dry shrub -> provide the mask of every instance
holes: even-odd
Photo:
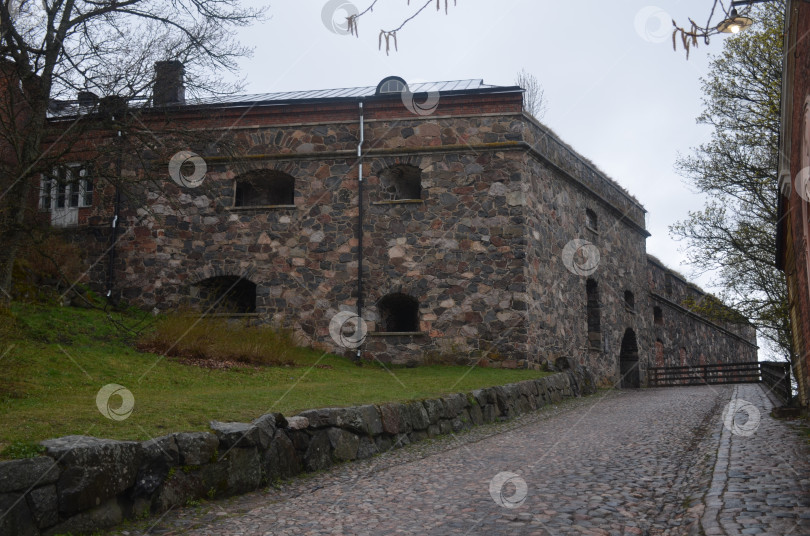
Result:
[[[275,328],[268,326],[251,326],[246,322],[217,317],[202,317],[198,315],[177,313],[162,317],[157,321],[154,331],[142,337],[137,346],[142,350],[162,354],[172,357],[182,357],[201,360],[236,361],[253,364],[276,365],[294,365],[301,352],[294,334],[292,330]]]
[[[82,260],[84,255],[80,247],[74,243],[69,242],[56,235],[50,235],[36,242],[23,245],[15,262],[14,273],[14,295],[19,299],[26,299],[34,301],[47,301],[49,297],[73,285],[81,279],[83,272]]]

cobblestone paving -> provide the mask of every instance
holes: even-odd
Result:
[[[405,534],[648,535],[699,535],[704,524],[707,534],[810,534],[807,525],[807,473],[810,457],[790,425],[769,418],[770,402],[757,385],[751,386],[695,387],[602,392],[589,398],[572,400],[502,424],[479,427],[467,433],[436,441],[420,443],[367,460],[342,465],[325,472],[292,480],[280,487],[198,507],[171,511],[151,527],[150,534],[223,535],[311,535],[344,534],[371,535]],[[732,435],[723,425],[722,410],[734,395],[761,407],[761,429],[749,437]],[[493,477],[502,472],[515,473],[514,477],[493,497],[490,492]],[[115,534],[142,534],[144,529],[130,527]],[[521,481],[526,483],[525,502],[521,502]],[[793,471],[803,466],[806,472],[798,474]]]
[[[788,535],[804,536],[810,534],[810,452],[805,441],[797,440],[798,430],[790,423],[774,419],[769,415],[774,404],[760,385],[735,385],[732,399],[739,409],[736,419],[727,418],[724,426],[717,427],[714,436],[720,440],[713,480],[705,499],[706,508],[701,522],[707,536],[747,534]]]

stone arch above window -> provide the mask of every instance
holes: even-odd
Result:
[[[663,316],[663,312],[661,308],[662,307],[656,306],[654,308],[653,306],[654,325],[658,326],[662,326],[664,325]]]
[[[235,180],[235,191],[234,206],[238,207],[251,206],[285,206],[294,205],[295,183],[295,178],[284,172],[272,170],[254,170],[238,176]]]
[[[402,293],[394,293],[384,296],[378,303],[378,309],[381,325],[381,331],[386,332],[419,332],[419,304],[417,299]]]
[[[422,196],[422,170],[418,167],[407,164],[397,164],[383,170],[379,175],[380,181],[381,199],[387,201],[421,200]]]
[[[216,276],[205,279],[192,286],[191,296],[204,312],[222,314],[247,314],[256,312],[256,284],[241,276]]]
[[[590,229],[595,231],[598,230],[598,221],[596,213],[590,209],[586,209],[585,214],[586,226]]]

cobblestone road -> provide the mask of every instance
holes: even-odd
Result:
[[[542,410],[507,423],[480,427],[460,436],[415,445],[360,462],[343,465],[323,473],[293,480],[281,487],[199,507],[170,512],[152,527],[151,534],[226,535],[428,534],[633,535],[810,534],[810,452],[793,427],[768,415],[772,404],[758,385],[713,387],[690,387],[602,393]],[[746,400],[758,409],[759,423],[753,434],[747,434],[757,419],[748,406],[724,427],[723,410],[732,399],[741,408]],[[498,492],[496,479],[492,496],[493,478],[501,472],[516,474]],[[143,530],[131,528],[116,534],[139,534]]]

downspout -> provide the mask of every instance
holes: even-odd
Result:
[[[115,202],[114,213],[111,225],[112,227],[111,239],[109,249],[107,284],[107,289],[106,296],[109,302],[111,298],[114,281],[115,246],[117,242],[118,228],[118,224],[120,212],[121,198],[120,186],[116,182],[115,191]],[[116,177],[120,179],[122,168],[122,146],[123,139],[121,130],[117,131],[118,150],[116,166]],[[113,121],[115,120],[113,115]]]
[[[364,141],[364,115],[363,102],[361,98],[359,105],[359,142],[357,147],[358,167],[358,257],[357,298],[357,314],[360,319],[359,322],[362,322],[363,303],[363,225],[364,219],[363,204],[363,159],[362,148]],[[361,351],[358,347],[356,356],[359,360],[361,356]]]

